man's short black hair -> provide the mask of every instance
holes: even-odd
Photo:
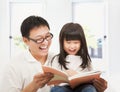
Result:
[[[29,37],[30,32],[33,28],[41,26],[46,26],[50,29],[48,22],[43,18],[39,16],[31,16],[27,17],[22,23],[21,26],[21,32],[22,36],[27,38],[28,37]]]

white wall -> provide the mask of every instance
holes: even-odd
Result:
[[[109,58],[108,56],[109,60],[109,74],[110,74],[109,79],[110,89],[111,87],[114,91],[111,92],[118,92],[120,91],[120,87],[118,86],[120,82],[120,77],[119,79],[120,75],[120,71],[119,73],[120,67],[120,41],[119,43],[120,35],[120,1],[118,0],[108,0],[109,2],[109,22],[108,27],[109,25],[108,32],[109,30],[108,35],[108,42],[109,40],[108,46],[109,56],[108,54]],[[109,90],[108,92],[110,92]]]
[[[109,65],[110,73],[111,75],[115,74],[119,74],[118,73],[120,74],[119,70],[120,70],[120,41],[119,43],[120,35],[120,1],[118,0],[109,0],[109,34],[108,32],[109,40],[109,45],[108,43],[109,47],[109,55],[110,67]]]
[[[9,38],[9,33],[8,28],[9,30],[8,25],[9,20],[8,22],[7,20],[7,12],[8,14],[7,10],[8,6],[7,8],[7,4],[6,0],[1,0],[0,3],[0,13],[1,11],[0,18],[0,43],[1,41],[0,48],[0,60],[1,58],[0,62],[4,62],[8,61],[9,55],[9,42],[8,44]]]

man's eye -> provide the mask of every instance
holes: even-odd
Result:
[[[50,33],[49,35],[45,36],[47,37],[51,37]]]
[[[38,41],[42,41],[44,39],[41,38],[39,39],[36,40]]]
[[[35,40],[39,40],[43,38],[41,37],[40,37]]]

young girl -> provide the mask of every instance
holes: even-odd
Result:
[[[85,37],[83,29],[80,24],[74,23],[68,23],[64,25],[60,32],[59,38],[60,48],[60,53],[53,58],[52,63],[52,67],[65,71],[70,75],[71,73],[71,71],[81,72],[85,72],[93,70],[92,69],[90,55],[89,57],[87,46]],[[100,78],[101,79],[94,79],[92,82],[80,85],[77,87],[73,89],[67,84],[63,83],[58,85],[59,86],[54,86],[51,90],[51,92],[104,92],[104,91],[107,87],[107,83],[104,79]]]

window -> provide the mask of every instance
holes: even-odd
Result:
[[[45,16],[45,8],[44,3],[40,2],[36,2],[35,1],[31,2],[10,2],[10,39],[11,37],[10,42],[10,56],[13,56],[20,52],[22,48],[24,50],[26,47],[24,43],[23,43],[21,38],[20,27],[23,20],[27,17],[31,15]]]
[[[101,68],[106,70],[107,61],[106,63],[107,56],[105,50],[106,48],[105,43],[107,27],[106,22],[107,14],[106,9],[107,11],[106,4],[103,0],[80,0],[76,2],[77,1],[73,0],[72,5],[72,9],[73,13],[72,11],[73,22],[75,22],[80,23],[83,27],[83,28],[85,31],[86,38],[89,52],[90,56],[93,62],[94,60],[96,67],[99,65],[100,68],[101,66]],[[97,64],[95,63],[100,63],[98,64]],[[99,61],[101,62],[98,62]]]

